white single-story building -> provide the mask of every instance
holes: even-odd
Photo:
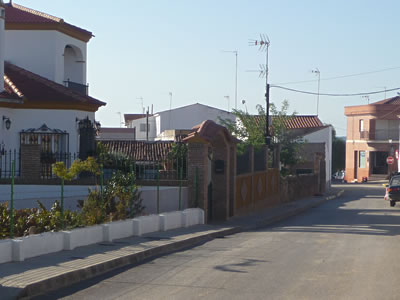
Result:
[[[205,120],[211,120],[219,124],[219,118],[235,120],[235,116],[230,112],[198,103],[155,113],[147,116],[142,114],[125,114],[125,125],[129,128],[136,128],[136,140],[147,140],[146,128],[148,128],[148,140],[153,141],[162,135],[162,139],[166,140],[165,133],[163,136],[162,133],[168,130],[180,130],[191,129],[198,124],[202,123]],[[175,140],[172,135],[169,140]]]

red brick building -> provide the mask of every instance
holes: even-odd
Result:
[[[400,97],[399,96],[366,105],[345,107],[345,114],[347,117],[346,159],[346,174],[345,178],[348,182],[355,181],[361,182],[364,177],[370,178],[377,177],[384,178],[390,173],[398,170],[398,158],[399,140],[400,102]],[[389,155],[395,158],[393,164],[387,164],[386,160]]]

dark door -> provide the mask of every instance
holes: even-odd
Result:
[[[359,178],[357,177],[358,165],[358,151],[354,151],[354,179],[355,179]]]

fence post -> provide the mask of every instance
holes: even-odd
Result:
[[[182,200],[181,196],[182,188],[182,176],[183,170],[182,165],[179,170],[179,210],[182,210]]]
[[[14,238],[14,182],[15,164],[15,160],[12,161],[11,174],[11,196],[10,215],[10,237],[13,238]]]
[[[64,210],[64,178],[61,178],[61,212],[62,224],[62,228],[65,229],[65,225]]]
[[[100,198],[101,204],[100,202],[101,208],[101,210],[104,217],[105,217],[104,201],[103,196],[103,186],[104,174],[103,165],[101,162],[100,167]]]
[[[130,187],[131,193],[131,197],[129,199],[129,217],[133,218],[133,201],[134,183],[135,183],[134,176],[133,165],[131,161],[130,165],[131,183],[131,189]]]
[[[160,200],[159,196],[160,182],[160,172],[158,166],[157,168],[157,214],[160,214]]]

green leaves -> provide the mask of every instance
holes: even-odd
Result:
[[[98,175],[100,174],[100,168],[98,164],[95,159],[96,158],[90,157],[88,157],[88,159],[84,161],[78,160],[74,161],[69,169],[67,169],[64,163],[65,162],[57,162],[52,165],[53,171],[54,174],[58,177],[62,179],[67,180],[69,181],[73,179],[80,173],[86,171]]]

